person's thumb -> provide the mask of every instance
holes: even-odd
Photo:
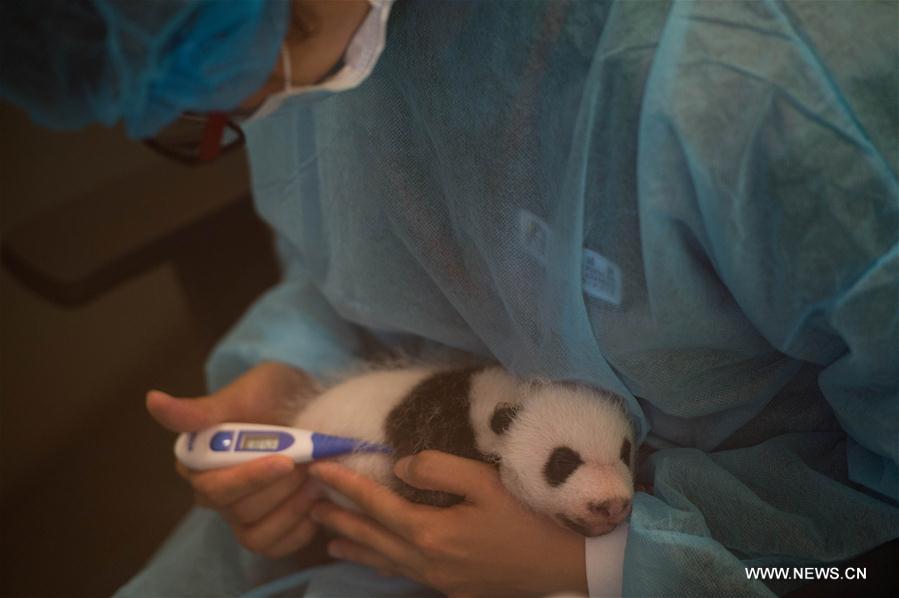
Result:
[[[146,407],[152,417],[164,427],[175,432],[194,432],[221,423],[232,420],[234,416],[230,411],[231,402],[214,395],[190,399],[182,398],[176,398],[161,391],[151,389],[146,396]]]

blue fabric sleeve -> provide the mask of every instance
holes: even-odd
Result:
[[[768,595],[788,591],[803,581],[762,582],[751,578],[745,567],[839,563],[899,536],[897,465],[899,461],[899,215],[895,137],[896,36],[869,30],[895,18],[895,6],[877,5],[888,14],[879,19],[841,3],[804,4],[675,2],[647,82],[641,127],[639,171],[644,234],[661,238],[660,231],[670,231],[694,251],[684,258],[693,270],[713,272],[751,323],[774,349],[812,373],[806,386],[786,389],[744,430],[713,452],[671,447],[653,454],[644,472],[654,483],[654,496],[636,495],[625,560],[624,595]],[[822,23],[820,10],[828,13],[827,28],[803,29],[803,24]],[[891,51],[867,42],[893,39]],[[834,417],[840,427],[826,425]]]
[[[757,26],[781,37],[775,48],[752,58],[721,35],[701,38],[712,44],[702,52],[709,60],[666,65],[674,75],[654,79],[670,101],[664,110],[673,143],[687,164],[704,230],[699,232],[714,268],[748,318],[771,345],[789,357],[823,367],[818,385],[849,436],[865,449],[865,460],[880,456],[884,472],[894,471],[899,458],[899,193],[894,162],[895,132],[885,137],[879,116],[890,96],[866,93],[828,64],[842,60],[831,47],[841,40],[827,39],[826,33],[798,30],[795,19],[807,16],[774,9],[757,17]],[[856,77],[873,86],[897,85],[895,63],[869,58],[857,48]],[[671,32],[671,44],[695,45],[703,25]],[[716,17],[717,7],[699,3],[688,19],[697,22]],[[871,480],[873,489],[899,500],[899,489]],[[863,473],[849,460],[850,475],[863,482]],[[694,83],[704,81],[703,98],[696,98]],[[716,135],[712,124],[727,123]]]
[[[751,24],[774,45],[752,56],[724,35],[710,35],[707,30],[737,23],[733,9],[709,3],[678,5],[662,43],[670,52],[660,52],[647,92],[647,123],[640,136],[665,150],[666,159],[646,158],[643,165],[646,174],[671,171],[666,167],[675,155],[689,175],[690,186],[667,185],[673,195],[680,188],[687,197],[669,200],[695,205],[704,228],[695,231],[712,265],[745,314],[773,347],[793,358],[821,366],[820,387],[842,425],[857,446],[850,454],[850,476],[897,500],[899,488],[894,482],[899,454],[899,218],[895,127],[884,133],[884,105],[891,102],[890,94],[871,94],[864,88],[896,88],[895,59],[882,59],[882,51],[857,42],[853,79],[848,77],[840,56],[838,32],[800,30],[796,24],[803,15],[772,8],[741,15],[740,28]]]
[[[278,239],[277,246],[283,269],[283,280],[258,299],[241,319],[215,348],[207,363],[207,381],[210,392],[222,387],[258,363],[265,361],[277,361],[291,365],[320,378],[349,366],[355,360],[360,347],[360,340],[355,327],[337,314],[326,299],[305,274],[301,259],[284,240]]]

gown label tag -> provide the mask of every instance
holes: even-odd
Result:
[[[622,291],[620,268],[614,263],[595,251],[585,248],[583,256],[582,279],[583,292],[594,298],[616,305],[620,305]]]

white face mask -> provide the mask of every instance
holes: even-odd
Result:
[[[320,82],[312,85],[296,86],[292,84],[290,54],[285,46],[281,46],[281,57],[285,86],[282,91],[269,95],[260,107],[243,122],[247,122],[267,116],[273,113],[289,98],[312,92],[339,92],[357,87],[370,75],[383,51],[385,43],[387,23],[394,0],[369,0],[371,9],[344,52],[342,69]]]

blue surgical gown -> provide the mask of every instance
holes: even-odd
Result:
[[[749,580],[743,567],[840,562],[899,536],[899,244],[897,3],[828,2],[406,2],[394,6],[385,52],[371,77],[355,90],[325,97],[295,98],[272,115],[247,125],[253,189],[259,212],[275,230],[284,267],[284,280],[259,300],[216,349],[208,365],[210,385],[218,388],[261,360],[280,360],[325,377],[361,359],[374,344],[425,356],[442,346],[491,357],[520,374],[584,380],[623,394],[647,444],[656,449],[638,474],[655,492],[636,495],[625,558],[624,595],[769,595],[790,590],[791,583]],[[167,594],[238,593],[259,580],[260,563],[240,550],[218,518],[198,511],[124,593]]]

